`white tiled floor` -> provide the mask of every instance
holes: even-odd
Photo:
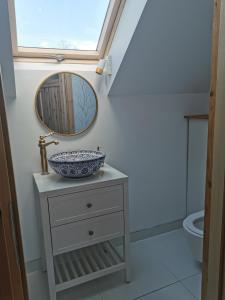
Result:
[[[139,298],[141,300],[194,300],[195,298],[186,290],[183,287],[180,283],[176,283],[172,285],[165,288],[160,289],[160,290],[153,293],[151,293],[143,297]]]
[[[69,290],[59,294],[57,300],[132,300],[136,299],[145,300],[191,300],[200,299],[201,273],[200,266],[194,261],[187,245],[183,230],[181,229],[140,241],[131,244],[131,259],[132,281],[129,285],[123,282],[123,273],[117,273],[91,282],[81,286]],[[49,300],[48,293],[46,275],[39,272],[29,274],[28,279],[29,284],[30,300]]]
[[[196,299],[200,299],[201,297],[201,282],[202,278],[201,274],[199,274],[194,276],[193,276],[182,281],[182,283],[192,294]]]

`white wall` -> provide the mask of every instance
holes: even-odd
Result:
[[[207,111],[207,94],[145,95],[108,98],[102,93],[99,97],[99,112],[95,125],[86,133],[77,137],[62,138],[56,137],[60,142],[60,146],[49,146],[48,151],[49,155],[56,151],[79,148],[95,148],[99,145],[103,146],[107,154],[107,162],[129,175],[130,210],[131,226],[132,231],[140,230],[182,218],[186,215],[185,189],[187,124],[183,117],[187,113],[195,112],[202,113]],[[37,144],[39,135],[45,131],[38,122],[34,110],[34,98],[38,85],[46,76],[60,68],[76,71],[87,78],[99,90],[99,77],[94,73],[95,66],[68,65],[59,67],[55,65],[32,65],[16,64],[16,75],[17,97],[16,101],[8,103],[7,110],[17,189],[23,236],[26,261],[39,258],[40,254],[39,228],[33,191],[32,173],[40,171],[39,150]]]
[[[191,93],[201,93],[208,92],[209,88],[210,74],[210,66],[212,31],[212,20],[214,4],[214,0],[148,0],[119,70],[112,87],[110,91],[111,95],[124,95],[144,93],[148,94]],[[138,2],[140,1],[126,0],[129,2]],[[120,50],[120,45],[115,45]]]
[[[139,1],[126,0],[120,20],[114,37],[113,42],[109,51],[109,54],[112,58],[113,63],[112,66],[112,74],[109,80],[107,87],[107,91],[109,91],[117,75],[117,73],[124,58],[128,48],[131,40],[135,32],[137,26],[142,15],[144,9],[148,0],[137,0]]]
[[[208,130],[208,120],[198,120],[190,119],[189,124],[188,162],[187,201],[187,215],[204,209],[205,195],[206,166],[207,160],[207,152]]]

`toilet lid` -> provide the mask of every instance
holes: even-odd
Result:
[[[184,228],[185,228],[193,233],[194,234],[203,237],[203,230],[200,229],[195,226],[196,221],[200,220],[200,219],[204,218],[204,210],[201,211],[193,214],[192,214],[186,218],[183,222],[183,224]]]

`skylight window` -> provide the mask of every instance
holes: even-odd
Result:
[[[8,0],[11,19],[11,26],[14,56],[33,57],[51,57],[55,55],[62,54],[65,58],[86,59],[99,59],[103,57],[112,32],[115,31],[115,25],[122,8],[125,0],[31,0]]]
[[[100,36],[109,3],[109,0],[100,0],[96,1],[90,0],[66,0],[62,1],[50,0],[30,0],[29,2],[26,0],[15,0],[18,46],[25,47],[50,48],[78,50],[97,50],[97,46]]]

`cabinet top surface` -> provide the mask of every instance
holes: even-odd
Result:
[[[109,165],[105,164],[96,174],[89,177],[77,179],[71,178],[65,178],[60,176],[55,173],[51,173],[48,175],[41,175],[41,173],[34,173],[33,176],[39,193],[44,193],[62,190],[69,188],[76,188],[87,187],[93,185],[99,184],[100,183],[104,183],[117,180],[123,180],[128,178],[127,176]]]

